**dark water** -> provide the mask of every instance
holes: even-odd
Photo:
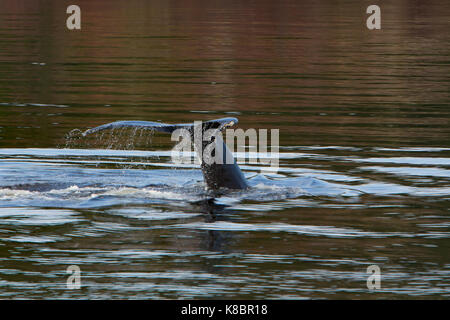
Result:
[[[365,25],[367,2],[263,1],[133,1],[79,2],[82,12],[82,31],[69,31],[65,26],[66,8],[70,3],[58,1],[0,1],[0,298],[392,298],[450,298],[450,94],[449,1],[405,1],[382,5],[382,30],[370,32]],[[249,191],[227,193],[212,201],[205,192],[200,171],[196,166],[174,166],[170,159],[171,140],[166,136],[127,132],[106,133],[102,140],[65,139],[74,128],[82,130],[116,120],[159,120],[170,123],[212,119],[227,116],[239,117],[239,128],[280,129],[280,169],[277,174],[262,175],[258,164],[240,164],[252,187]],[[81,290],[66,288],[66,268],[77,264],[81,270]],[[366,285],[368,265],[378,265],[381,270],[381,289],[370,291]]]

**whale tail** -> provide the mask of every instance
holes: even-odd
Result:
[[[83,132],[83,136],[105,130],[130,127],[135,128],[146,129],[161,132],[167,133],[171,133],[178,129],[186,129],[192,131],[194,127],[195,123],[189,124],[167,124],[158,122],[144,121],[117,121],[110,123],[106,124],[87,130]],[[202,127],[203,131],[210,129],[216,129],[221,130],[227,127],[232,126],[239,121],[235,118],[228,117],[230,118],[224,118],[202,122]]]
[[[236,162],[232,154],[220,137],[216,136],[209,141],[203,141],[201,146],[194,144],[197,154],[201,160],[201,167],[206,185],[210,190],[216,190],[221,188],[238,189],[245,189],[249,187],[246,179]],[[158,122],[142,121],[118,121],[99,126],[85,131],[82,136],[84,136],[105,130],[130,127],[144,129],[171,134],[173,132],[178,129],[185,129],[189,131],[192,138],[194,135],[195,123],[187,124],[167,124]],[[211,129],[219,131],[238,123],[238,119],[230,117],[201,122],[201,128],[202,132]],[[210,143],[215,143],[215,150],[220,150],[223,158],[221,162],[207,163],[202,159],[203,151]]]

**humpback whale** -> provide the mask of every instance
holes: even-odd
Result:
[[[187,124],[167,124],[158,122],[144,121],[118,121],[99,126],[85,131],[82,136],[84,136],[104,130],[129,127],[134,128],[146,129],[170,134],[179,129],[184,129],[188,131],[194,143],[194,149],[201,160],[201,168],[207,188],[211,190],[217,190],[221,188],[236,189],[245,189],[249,187],[246,179],[231,152],[219,135],[212,135],[211,139],[206,141],[201,138],[201,146],[194,137],[196,128],[195,123]],[[201,122],[201,129],[203,133],[211,129],[215,132],[220,132],[224,129],[238,123],[238,119],[229,117],[230,118],[224,118]],[[221,151],[218,156],[222,157],[222,161],[216,161],[208,163],[202,159],[203,151],[212,143],[216,143],[214,152]]]

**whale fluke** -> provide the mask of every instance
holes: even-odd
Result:
[[[167,124],[158,122],[144,121],[136,121],[118,121],[106,124],[87,130],[83,132],[83,136],[105,130],[111,129],[124,128],[128,127],[146,129],[167,133],[171,133],[177,129],[186,129],[191,131],[193,129],[194,123],[190,124]],[[202,122],[203,130],[212,129],[217,129],[221,130],[226,127],[231,126],[239,122],[236,118],[229,117],[213,120]]]
[[[174,125],[170,125],[162,123],[146,121],[119,121],[106,124],[87,130],[83,132],[83,136],[105,130],[112,129],[124,128],[129,127],[146,129],[153,130],[161,132],[172,133],[176,129]]]
[[[222,188],[237,189],[245,189],[249,186],[245,177],[236,162],[232,154],[222,139],[215,138],[210,141],[202,141],[202,145],[194,145],[197,154],[201,160],[201,167],[206,185],[208,189],[215,190]],[[189,131],[192,138],[194,138],[194,133],[195,123],[187,124],[167,124],[158,122],[144,121],[118,121],[99,126],[85,131],[82,136],[84,136],[105,130],[130,127],[135,128],[146,129],[169,134],[178,129],[185,129]],[[224,128],[232,126],[238,123],[238,119],[230,117],[201,122],[203,132],[210,129],[224,130]],[[210,143],[216,143],[215,150],[221,148],[223,160],[219,163],[207,164],[202,158],[203,151]]]

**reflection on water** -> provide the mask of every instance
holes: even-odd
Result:
[[[333,155],[337,147],[298,146],[280,156],[281,172],[270,177],[255,173],[258,167],[242,164],[251,186],[251,190],[227,192],[213,199],[204,188],[199,168],[171,168],[170,152],[67,149],[0,149],[0,207],[2,244],[8,256],[2,260],[5,289],[4,297],[30,296],[149,297],[174,297],[206,298],[226,296],[283,298],[304,297],[370,297],[365,285],[367,265],[378,264],[383,268],[383,289],[377,294],[384,297],[429,296],[447,296],[449,275],[446,246],[450,237],[448,211],[450,176],[446,175],[450,161],[448,151],[429,150],[425,152],[392,150],[389,157],[372,157],[377,150],[357,151],[357,155]],[[64,286],[65,268],[74,263],[83,269],[83,292],[67,291]],[[424,170],[422,175],[407,170],[413,160]],[[322,163],[309,167],[299,164],[303,158]],[[365,164],[377,159],[380,166],[370,168]],[[329,168],[338,164],[345,167],[346,172]],[[293,149],[307,149],[309,153],[296,153]],[[434,158],[427,156],[430,151],[438,155]],[[413,152],[414,156],[400,156]],[[432,159],[441,159],[435,165]]]
[[[0,297],[179,298],[448,298],[450,294],[450,224],[449,71],[448,3],[444,1],[382,4],[382,31],[372,32],[365,27],[365,9],[369,4],[349,0],[344,4],[296,1],[235,3],[127,0],[82,4],[82,31],[76,32],[66,30],[64,3],[5,1],[0,2],[0,281]],[[280,128],[280,169],[277,174],[260,175],[261,166],[240,163],[251,185],[251,190],[224,193],[214,199],[203,187],[201,171],[194,165],[173,167],[169,157],[172,143],[168,137],[125,132],[105,133],[100,140],[79,139],[75,132],[115,120],[146,120],[173,123],[217,118],[231,115],[239,118],[241,128]],[[374,293],[366,288],[367,265],[378,264],[382,272],[382,288]],[[66,267],[75,264],[81,266],[82,290],[66,289]]]

